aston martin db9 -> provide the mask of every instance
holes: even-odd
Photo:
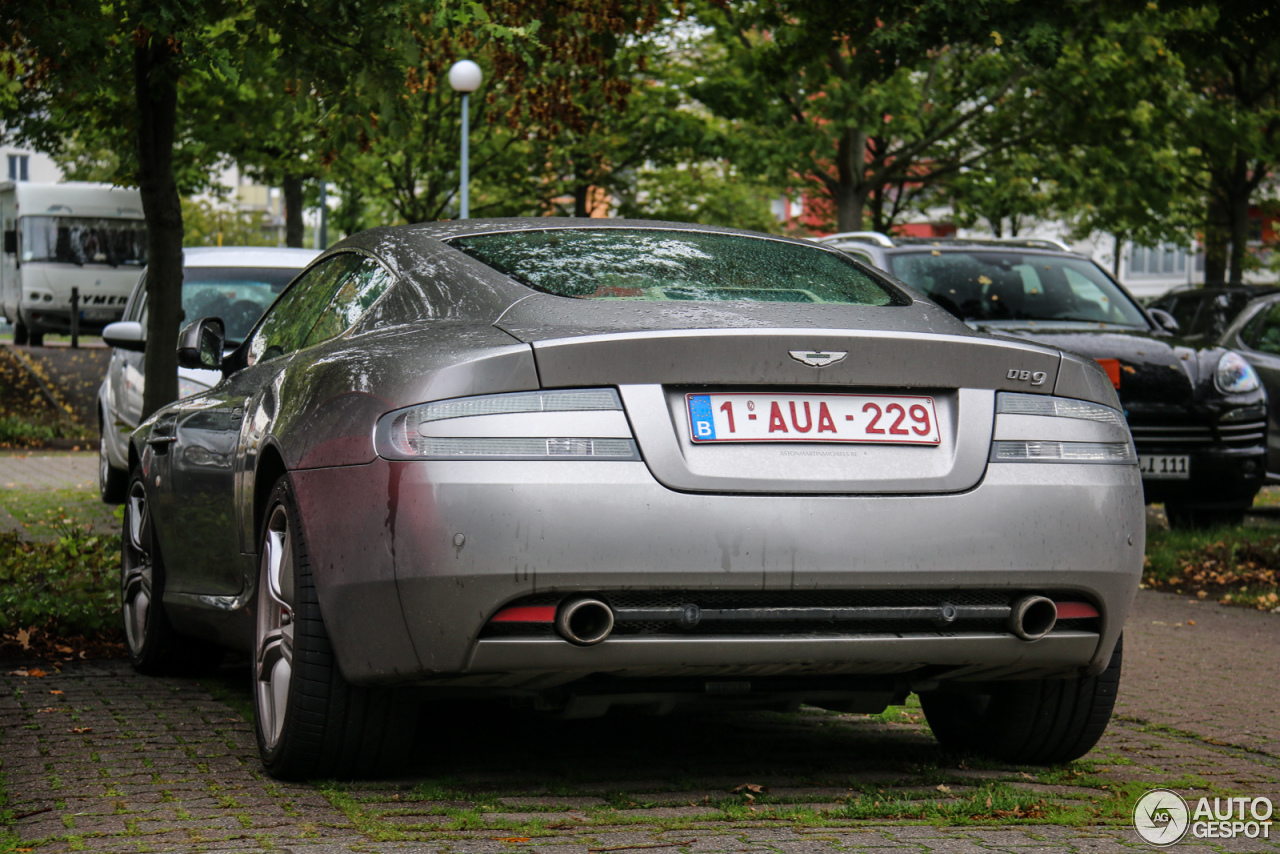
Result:
[[[585,718],[622,706],[656,714],[678,706],[785,710],[802,704],[873,713],[917,691],[936,737],[947,747],[1023,762],[1058,762],[1085,754],[1105,730],[1120,675],[1122,626],[1140,578],[1145,536],[1141,472],[1111,381],[1095,361],[1040,344],[979,334],[930,301],[833,248],[768,235],[685,224],[536,218],[376,228],[345,240],[319,257],[281,294],[236,349],[226,353],[224,321],[200,317],[181,333],[179,362],[222,373],[216,386],[160,409],[130,436],[122,589],[124,621],[133,664],[147,674],[208,665],[228,646],[250,654],[258,741],[266,770],[281,778],[382,774],[404,756],[423,700],[518,697],[535,713]]]

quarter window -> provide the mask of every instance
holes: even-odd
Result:
[[[314,345],[338,336],[355,323],[385,291],[392,281],[391,275],[380,265],[371,259],[364,259],[356,269],[343,280],[328,308],[323,313],[306,339],[306,346]]]
[[[290,354],[303,347],[320,318],[330,306],[337,292],[346,278],[362,261],[361,257],[353,254],[342,254],[327,259],[314,267],[296,281],[268,310],[250,342],[248,357],[249,364]]]

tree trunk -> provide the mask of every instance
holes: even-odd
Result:
[[[573,188],[574,208],[574,216],[577,217],[585,218],[590,216],[590,210],[588,206],[590,189],[590,185],[583,183],[575,183]]]
[[[1248,248],[1249,230],[1248,213],[1250,194],[1248,184],[1247,165],[1243,157],[1238,154],[1232,176],[1233,184],[1229,198],[1231,203],[1229,211],[1231,244],[1229,284],[1241,286],[1244,282],[1244,269]]]
[[[181,292],[183,277],[183,219],[173,165],[173,153],[177,108],[177,88],[171,50],[165,38],[154,34],[134,49],[135,100],[138,113],[138,181],[147,228],[148,248],[147,279],[148,320],[147,325],[147,353],[142,414],[144,418],[178,397],[176,346],[182,315]]]
[[[591,214],[589,207],[591,186],[588,171],[579,160],[575,159],[574,166],[574,180],[572,190],[574,202],[574,217],[589,218]]]
[[[1225,208],[1215,192],[1211,192],[1207,208],[1204,238],[1205,256],[1205,284],[1210,286],[1222,284],[1226,279],[1228,255],[1228,218]]]
[[[1113,264],[1113,276],[1117,281],[1121,278],[1122,254],[1124,243],[1124,236],[1118,232],[1114,237]]]
[[[867,188],[865,184],[865,165],[866,137],[861,131],[849,130],[838,138],[836,160],[838,181],[835,193],[837,212],[837,232],[859,231],[864,228],[864,212],[867,196]]]
[[[287,247],[304,248],[303,197],[304,182],[301,176],[286,175],[283,180],[282,187],[284,196],[285,216],[285,241]]]

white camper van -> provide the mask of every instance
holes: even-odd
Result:
[[[67,333],[71,327],[72,288],[78,288],[81,331],[95,332],[120,318],[130,292],[146,262],[146,233],[139,191],[100,184],[71,182],[58,184],[0,181],[0,231],[3,235],[3,251],[0,255],[0,312],[14,327],[14,343],[42,345],[45,332]]]

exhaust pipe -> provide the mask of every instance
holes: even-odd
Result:
[[[612,609],[603,601],[592,598],[583,597],[566,600],[558,608],[555,621],[555,627],[558,634],[572,643],[583,646],[594,645],[606,639],[614,628],[614,615]]]
[[[1045,596],[1032,595],[1021,598],[1013,603],[1008,625],[1011,632],[1021,639],[1028,641],[1035,641],[1045,636],[1053,629],[1057,619],[1057,605]]]

